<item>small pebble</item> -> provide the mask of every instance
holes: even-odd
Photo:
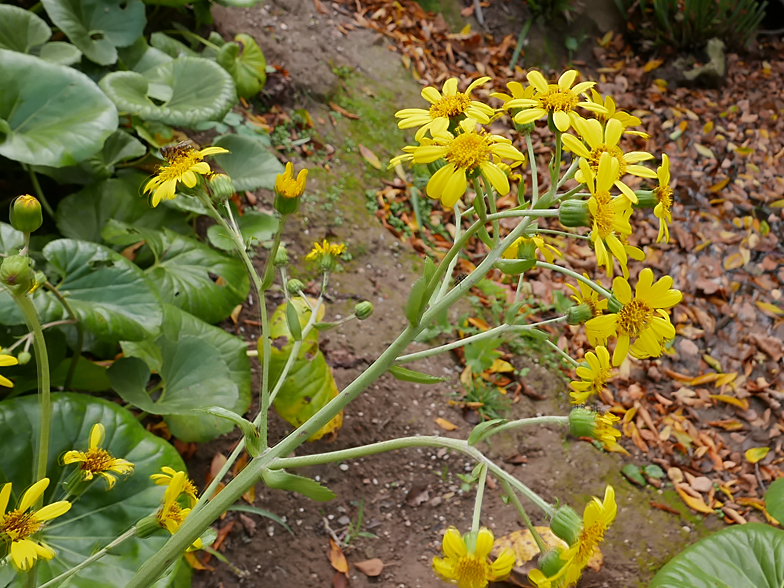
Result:
[[[341,471],[348,471],[349,467],[349,465],[347,464],[340,464],[339,468],[340,468]]]

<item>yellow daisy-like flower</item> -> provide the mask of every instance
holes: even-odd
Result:
[[[296,178],[294,178],[294,170],[292,162],[287,162],[284,173],[276,175],[275,190],[276,194],[284,198],[298,198],[304,193],[308,171],[307,169],[301,169]]]
[[[176,533],[184,521],[191,512],[191,508],[183,508],[179,502],[181,495],[185,494],[189,481],[185,472],[175,472],[171,478],[165,492],[163,504],[156,516],[159,525],[163,528],[169,531],[172,535]],[[197,550],[202,548],[202,542],[200,538],[191,544],[187,551]]]
[[[134,464],[124,459],[115,458],[101,446],[105,438],[105,427],[100,423],[96,423],[90,430],[88,451],[84,452],[73,450],[66,453],[63,458],[63,464],[78,463],[83,480],[92,480],[96,475],[104,478],[107,484],[107,489],[111,489],[115,484],[117,475],[130,475],[134,470]]]
[[[220,147],[208,147],[204,149],[198,150],[191,148],[183,148],[175,150],[165,163],[158,168],[154,177],[147,182],[144,189],[145,193],[152,192],[151,206],[155,207],[163,200],[170,200],[175,198],[178,183],[182,183],[189,188],[193,188],[198,183],[198,175],[208,175],[211,171],[209,164],[203,160],[206,156],[229,152],[225,149]]]
[[[516,559],[514,553],[509,549],[504,549],[492,563],[488,559],[494,543],[494,534],[488,529],[482,528],[475,535],[471,532],[462,537],[456,528],[450,527],[445,534],[442,544],[444,558],[434,557],[432,561],[432,568],[438,577],[445,582],[456,585],[460,588],[484,588],[490,582],[495,582],[503,580],[510,574]]]
[[[647,152],[637,151],[624,153],[618,144],[623,133],[623,125],[616,119],[609,120],[604,128],[599,121],[594,119],[587,120],[579,118],[575,122],[575,128],[583,139],[588,143],[588,147],[578,138],[569,134],[563,134],[562,139],[565,147],[589,163],[592,170],[597,171],[602,154],[609,153],[618,163],[618,168],[612,183],[633,203],[638,203],[637,194],[621,179],[627,174],[645,178],[656,178],[656,172],[644,166],[636,164],[642,161],[653,159],[653,155]],[[574,179],[580,183],[584,182],[584,173],[579,169]]]
[[[536,93],[536,87],[532,85],[524,86],[520,83],[515,81],[511,81],[506,84],[510,94],[498,92],[491,93],[490,96],[502,100],[505,105],[512,100],[521,99],[533,100]]]
[[[602,443],[605,449],[611,451],[622,450],[618,445],[618,440],[621,436],[621,432],[615,428],[616,423],[620,421],[620,417],[614,414],[608,412],[596,416],[595,428],[592,437]]]
[[[657,239],[657,243],[662,241],[669,242],[669,229],[668,224],[672,223],[672,218],[671,209],[673,202],[673,191],[669,184],[670,180],[670,164],[668,155],[663,154],[663,160],[662,165],[658,167],[657,174],[659,186],[652,191],[658,202],[654,209],[654,214],[660,221],[659,231]]]
[[[515,98],[506,102],[504,109],[521,109],[514,117],[514,121],[519,124],[529,124],[552,113],[554,124],[559,131],[564,132],[568,130],[579,117],[575,111],[576,106],[580,106],[592,112],[606,112],[605,107],[589,101],[581,101],[580,96],[595,85],[595,82],[582,82],[572,87],[578,72],[574,70],[570,70],[563,73],[560,77],[557,84],[549,84],[542,74],[536,71],[532,71],[527,74],[528,81],[537,90],[532,98]]]
[[[169,466],[163,466],[161,469],[161,473],[151,475],[150,478],[156,485],[170,486],[178,472]],[[182,493],[185,494],[192,508],[198,501],[198,490],[194,483],[186,476],[184,486]]]
[[[37,540],[29,538],[43,528],[45,522],[65,514],[71,507],[71,503],[67,501],[58,501],[43,507],[36,511],[27,512],[38,500],[49,485],[49,479],[45,478],[33,484],[25,493],[17,509],[6,512],[12,489],[12,483],[6,483],[0,490],[0,534],[10,546],[10,554],[12,563],[17,570],[24,571],[31,569],[38,557],[49,560],[55,556],[55,550]]]
[[[444,207],[452,208],[466,191],[468,177],[473,178],[479,173],[484,174],[498,194],[502,196],[509,192],[510,186],[507,176],[493,161],[493,156],[508,159],[514,162],[521,161],[525,158],[505,137],[476,130],[476,121],[472,119],[464,119],[458,126],[458,131],[456,135],[446,131],[435,135],[432,141],[421,145],[411,150],[411,158],[414,163],[428,164],[443,159],[447,162],[431,176],[426,188],[426,193],[430,198],[440,199]]]
[[[537,235],[533,235],[528,237],[520,237],[507,248],[502,255],[503,259],[520,259],[520,248],[530,248],[531,255],[538,250],[542,255],[547,263],[553,263],[555,256],[563,257],[562,253],[556,248],[545,242],[541,236]],[[528,259],[532,258],[529,255]]]
[[[660,341],[659,346],[659,352],[655,354],[650,353],[638,339],[630,348],[629,353],[634,357],[638,359],[645,359],[653,357],[659,357],[666,354],[667,355],[672,356],[676,354],[675,350],[671,348],[671,343],[673,342],[674,338],[665,338]]]
[[[306,255],[305,259],[309,261],[317,260],[327,255],[337,256],[343,253],[346,247],[344,243],[331,244],[325,238],[322,244],[315,242],[312,250]]]
[[[625,134],[633,134],[648,140],[649,136],[646,132],[633,130],[629,130],[629,127],[638,126],[642,124],[640,119],[621,110],[617,110],[615,100],[609,95],[602,99],[602,95],[592,88],[591,93],[588,99],[592,102],[598,105],[604,106],[606,113],[596,113],[595,116],[602,124],[606,124],[609,120],[614,119],[619,121],[623,127]]]
[[[599,293],[580,280],[577,285],[567,284],[574,294],[571,298],[575,301],[577,305],[584,304],[590,308],[592,313],[592,317],[600,316],[607,308],[608,302],[605,298],[600,297]],[[582,275],[589,280],[589,277],[586,272]]]
[[[640,248],[633,246],[628,243],[628,235],[620,236],[620,239],[628,258],[638,261],[644,261],[646,257],[645,252]],[[629,276],[628,265],[622,265],[622,269],[623,277],[628,280]]]
[[[3,367],[17,365],[19,363],[17,358],[10,355],[2,354],[2,348],[0,348],[0,366]],[[13,382],[4,376],[0,375],[0,386],[12,388],[15,384]]]
[[[584,404],[590,396],[601,394],[607,381],[613,376],[612,367],[610,363],[610,355],[605,346],[597,346],[596,353],[590,351],[584,356],[588,366],[580,366],[576,368],[576,375],[581,379],[570,382],[573,390],[570,394],[572,404]]]
[[[483,124],[488,124],[494,113],[492,108],[480,102],[471,100],[471,92],[491,79],[490,77],[482,77],[473,81],[465,92],[458,92],[458,78],[450,78],[444,83],[441,94],[434,87],[427,87],[422,90],[421,96],[431,104],[428,110],[416,108],[404,109],[395,113],[395,117],[401,119],[398,123],[398,127],[402,129],[420,127],[415,136],[416,140],[420,141],[429,130],[432,136],[448,131],[451,121],[459,120],[465,117],[472,118]]]
[[[666,310],[681,302],[682,292],[672,288],[673,280],[669,275],[660,278],[655,284],[653,271],[649,268],[644,268],[640,273],[634,297],[630,284],[625,278],[617,277],[613,280],[613,291],[615,298],[624,306],[616,313],[596,317],[586,322],[586,332],[599,340],[606,340],[610,337],[618,337],[613,355],[613,365],[617,366],[621,364],[628,353],[633,339],[637,340],[634,347],[654,358],[661,355],[661,341],[671,339],[676,335]]]
[[[632,203],[625,197],[612,197],[610,191],[617,173],[618,161],[609,154],[605,152],[600,159],[596,177],[586,160],[580,159],[580,165],[584,180],[592,196],[588,201],[588,207],[592,222],[590,237],[596,252],[597,265],[605,268],[607,275],[611,277],[613,270],[613,255],[624,268],[627,263],[627,254],[622,241],[623,237],[631,234],[632,230],[629,220],[632,213]]]

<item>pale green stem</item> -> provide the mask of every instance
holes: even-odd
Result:
[[[556,202],[569,199],[573,196],[577,196],[584,197],[592,195],[589,193],[583,193],[579,191],[583,188],[583,184],[576,187],[560,195],[553,201]]]
[[[521,273],[518,279],[518,282],[514,298],[513,305],[516,305],[519,301],[519,300],[524,282],[524,273]]]
[[[482,436],[482,441],[486,440],[490,437],[500,433],[527,427],[545,425],[569,425],[569,416],[542,416],[540,417],[533,417],[511,421],[491,429]]]
[[[549,192],[550,199],[554,199],[556,193],[560,171],[562,155],[562,144],[561,137],[562,133],[556,129],[555,132],[555,138],[556,146],[551,177],[551,188]]]
[[[612,293],[602,287],[584,276],[561,266],[556,265],[544,262],[537,261],[536,266],[541,268],[559,272],[569,276],[587,285],[595,291],[609,299],[613,297]]]
[[[588,240],[590,237],[586,235],[581,235],[558,230],[538,228],[537,231],[539,233],[551,234],[577,239],[584,239]]]
[[[135,526],[130,529],[115,539],[103,548],[72,568],[41,585],[40,588],[49,588],[63,582],[83,569],[108,554],[110,550],[120,545],[137,534]]]
[[[501,480],[501,484],[510,500],[517,511],[526,528],[529,530],[541,553],[544,554],[547,548],[542,538],[530,519],[516,494],[510,485],[506,480]]]
[[[565,182],[573,178],[577,170],[579,164],[579,160],[576,156],[570,166],[565,173],[558,182],[556,188],[562,187]],[[582,187],[581,185],[577,188]]]
[[[487,468],[486,464],[481,464],[479,478],[477,485],[477,489],[473,514],[471,531],[478,532],[480,522],[484,491],[487,477]]]
[[[525,133],[529,162],[531,167],[532,181],[532,207],[535,206],[539,196],[538,189],[538,174],[535,155],[531,138],[530,133]]]
[[[558,353],[562,358],[568,361],[571,365],[575,367],[579,367],[580,363],[578,362],[557,346],[556,344],[549,340],[545,340],[546,344],[552,349]]]
[[[460,256],[456,255],[450,260],[438,293],[434,301],[435,303],[442,298],[446,293],[448,289],[454,269]],[[455,225],[454,243],[460,239],[462,227],[462,217],[458,205],[454,205]]]
[[[481,185],[487,196],[490,214],[493,215],[497,214],[496,200],[495,191],[484,173],[481,173],[482,179]],[[497,246],[500,240],[500,228],[498,220],[492,220],[491,222],[493,229],[493,240],[494,246]]]
[[[44,194],[36,174],[32,166],[25,166],[28,172],[34,190],[38,199],[49,216],[53,219],[55,218],[55,214]]]
[[[66,298],[58,291],[56,287],[48,282],[43,285],[54,295],[67,311],[75,327],[77,334],[77,338],[73,356],[63,386],[64,391],[69,389],[75,373],[82,350],[84,341],[84,328],[78,317]]]

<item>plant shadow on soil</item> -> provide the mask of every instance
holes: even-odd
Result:
[[[389,177],[366,164],[356,150],[360,142],[375,152],[384,165],[403,144],[404,135],[395,128],[392,115],[399,107],[420,105],[419,89],[397,57],[365,30],[356,30],[346,39],[336,37],[309,0],[274,1],[249,9],[215,9],[216,28],[225,36],[243,32],[254,35],[271,63],[283,64],[301,84],[300,102],[315,119],[318,137],[338,149],[328,171],[313,168],[307,182],[311,199],[291,221],[284,235],[292,263],[292,274],[306,282],[316,276],[303,260],[313,241],[328,237],[346,242],[354,257],[331,279],[326,321],[350,314],[357,299],[371,300],[377,310],[367,322],[354,321],[321,335],[321,345],[341,390],[351,381],[405,328],[403,310],[409,289],[421,269],[421,258],[387,232],[365,206],[365,190],[377,188],[379,177]],[[243,586],[332,586],[334,573],[327,558],[330,530],[339,535],[357,518],[360,503],[363,509],[362,530],[374,537],[358,537],[344,550],[350,563],[378,557],[387,565],[379,578],[368,578],[351,565],[349,575],[352,586],[442,587],[429,568],[431,558],[439,553],[441,535],[450,524],[468,531],[473,507],[473,491],[462,492],[457,474],[469,472],[473,466],[460,456],[422,448],[390,453],[348,462],[309,468],[298,473],[318,479],[339,496],[328,503],[316,503],[297,495],[257,486],[255,505],[286,517],[294,536],[278,524],[253,515],[255,530],[237,523],[225,541],[223,554],[243,575],[212,559],[215,572],[200,572],[193,577],[196,588]],[[547,428],[493,438],[484,448],[498,462],[515,453],[527,456],[527,464],[503,466],[544,497],[567,502],[580,512],[591,495],[601,496],[607,483],[616,487],[619,515],[604,544],[605,566],[598,574],[587,570],[580,587],[644,587],[654,572],[676,552],[705,532],[705,524],[688,514],[685,506],[670,495],[631,487],[619,474],[625,458],[600,452],[589,444],[564,439],[564,431]],[[442,434],[466,439],[472,427],[447,400],[459,389],[459,367],[449,354],[415,363],[412,368],[450,379],[433,387],[401,382],[385,374],[346,409],[343,427],[334,443],[308,443],[297,450],[297,455],[341,449],[402,436]],[[526,360],[533,367],[526,381],[547,400],[535,401],[524,397],[512,406],[508,418],[569,413],[568,393],[562,375],[537,366],[535,354]],[[502,504],[499,488],[487,490],[481,522],[500,536],[522,528],[512,508]],[[238,437],[236,433],[202,446],[187,466],[201,486],[216,452],[228,454]],[[237,328],[230,323],[225,328],[246,338],[254,349],[256,328],[243,322],[256,319],[258,309],[246,301]],[[361,117],[354,121],[334,114],[336,127],[331,126],[325,103],[332,101]],[[271,420],[271,442],[279,440],[292,428],[273,413]],[[679,516],[649,507],[650,500],[668,503],[683,513]],[[433,421],[439,416],[459,426],[446,434]],[[274,309],[283,299],[279,289],[269,295],[267,308]],[[340,65],[355,71],[345,80],[332,73]],[[271,208],[271,193],[259,190],[261,207]],[[259,368],[254,361],[254,390],[258,390]],[[547,523],[531,508],[535,524]]]

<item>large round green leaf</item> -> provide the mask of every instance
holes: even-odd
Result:
[[[765,507],[769,515],[775,519],[780,523],[784,522],[784,478],[779,478],[771,484],[765,494]]]
[[[45,43],[51,37],[51,30],[45,21],[30,11],[12,5],[0,5],[0,49],[6,49],[23,53],[28,53],[31,48]]]
[[[250,98],[258,94],[264,86],[266,81],[266,61],[263,53],[254,39],[248,34],[238,34],[235,38],[236,43],[226,43],[218,50],[216,61],[230,73],[236,85],[238,94],[243,98]]]
[[[250,406],[251,396],[251,376],[250,365],[247,355],[247,345],[244,341],[173,306],[166,304],[164,310],[163,335],[156,341],[148,340],[140,342],[123,342],[122,346],[125,357],[137,357],[143,360],[151,371],[160,372],[162,367],[164,350],[170,351],[175,348],[163,340],[176,341],[181,337],[196,337],[208,343],[218,350],[221,359],[228,369],[230,380],[237,386],[238,396],[234,405],[221,405],[237,414],[244,414]],[[165,419],[173,435],[180,439],[188,441],[206,442],[233,429],[234,425],[229,421],[204,413],[194,414],[169,414]],[[213,402],[214,398],[210,396],[209,402]]]
[[[116,107],[91,79],[73,68],[53,64],[32,56],[0,49],[0,78],[2,85],[0,96],[0,155],[25,163],[58,167],[73,165],[98,152],[109,135],[117,129],[118,119]]]
[[[229,153],[215,154],[214,159],[232,179],[236,191],[255,190],[261,188],[274,189],[276,176],[284,171],[284,167],[262,142],[251,136],[229,134],[218,137],[213,144],[227,149]]]
[[[245,242],[253,246],[257,246],[263,242],[272,239],[279,223],[278,219],[271,215],[253,210],[246,210],[244,214],[236,219],[239,230]],[[225,229],[219,223],[208,227],[207,234],[211,244],[217,248],[227,251],[234,251],[234,242]]]
[[[70,43],[62,42],[46,42],[40,49],[38,56],[44,60],[56,64],[68,66],[75,65],[81,60],[82,54],[80,50]]]
[[[116,252],[95,243],[60,238],[44,246],[43,254],[62,280],[57,284],[59,292],[64,295],[84,326],[100,338],[108,340],[140,340],[157,334],[162,320],[162,313],[160,300],[150,282],[137,266]]]
[[[62,466],[60,457],[70,449],[86,450],[90,429],[95,423],[102,422],[106,431],[105,447],[115,456],[127,459],[136,465],[132,477],[119,480],[112,490],[107,491],[103,481],[95,482],[69,512],[53,521],[41,534],[42,540],[55,549],[58,555],[51,561],[40,560],[37,566],[39,585],[79,563],[123,533],[143,517],[153,513],[159,508],[164,489],[150,481],[149,476],[165,465],[178,470],[186,469],[181,458],[171,445],[150,433],[127,411],[116,404],[82,394],[52,394],[53,414],[47,474],[51,481],[44,500],[50,502],[63,495],[62,484],[75,466]],[[32,465],[36,461],[32,441],[38,438],[39,424],[38,400],[34,395],[0,403],[0,429],[8,441],[0,454],[0,483],[13,482],[12,504],[16,504],[21,494],[32,482]],[[68,585],[75,588],[113,588],[126,585],[143,562],[163,546],[168,538],[163,533],[144,540],[133,539],[70,579]],[[0,586],[24,586],[23,578],[8,565],[0,568]],[[155,586],[164,587],[169,580],[162,580]]]
[[[100,81],[100,86],[122,111],[139,116],[144,119],[179,126],[192,126],[202,121],[221,120],[237,100],[234,84],[229,74],[215,62],[195,57],[180,57],[147,70],[142,74],[130,71],[110,73]]]
[[[117,47],[129,46],[142,35],[146,22],[144,3],[139,0],[42,0],[44,6],[51,19],[68,37],[75,46],[90,60],[101,65],[111,65],[117,61]]]
[[[656,574],[649,588],[781,588],[784,584],[784,531],[756,522],[724,529],[704,539],[677,555]]]

